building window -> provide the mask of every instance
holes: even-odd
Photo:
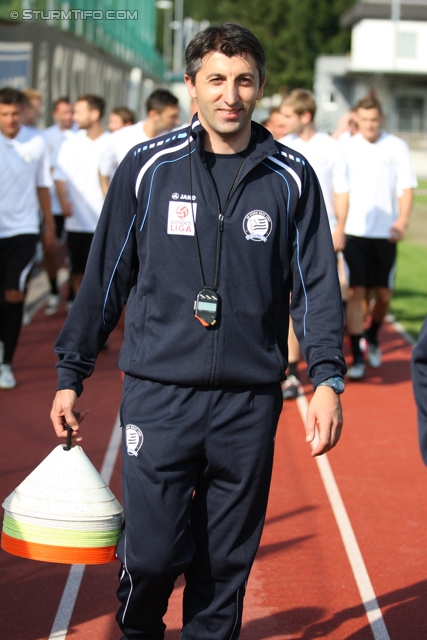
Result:
[[[397,56],[403,58],[416,58],[417,54],[417,34],[414,32],[397,32]]]
[[[416,133],[425,131],[424,104],[424,99],[421,97],[397,97],[396,103],[398,131],[403,132],[414,132]]]
[[[329,90],[324,90],[322,93],[322,99],[321,101],[322,107],[325,111],[329,111],[331,112],[339,110],[339,105],[336,101],[334,92]]]

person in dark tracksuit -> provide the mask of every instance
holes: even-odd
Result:
[[[418,429],[420,449],[424,463],[427,465],[427,318],[426,318],[420,332],[419,339],[413,349],[411,365],[412,365],[412,376],[414,393],[418,410]]]
[[[163,620],[176,577],[185,573],[182,640],[234,640],[239,637],[246,584],[262,533],[270,481],[275,434],[282,403],[280,383],[286,370],[289,299],[292,290],[291,314],[315,390],[308,412],[306,431],[314,456],[327,452],[338,442],[342,421],[339,397],[346,369],[342,351],[342,303],[327,215],[316,176],[304,157],[274,141],[270,133],[250,119],[265,82],[265,54],[259,42],[245,27],[228,23],[208,28],[196,35],[187,48],[185,78],[190,96],[197,99],[198,109],[190,126],[137,145],[127,154],[113,178],[93,241],[83,284],[55,346],[59,381],[51,416],[58,437],[66,436],[65,424],[72,427],[75,442],[85,413],[74,408],[85,378],[91,375],[98,354],[127,302],[125,337],[118,364],[126,374],[120,411],[123,438],[123,502],[125,521],[117,552],[121,562],[118,621],[124,640],[163,640],[165,627]]]

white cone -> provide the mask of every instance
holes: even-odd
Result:
[[[4,501],[3,506],[7,511],[24,516],[43,518],[50,520],[89,521],[104,519],[108,520],[115,516],[121,517],[122,507],[79,445],[68,451],[64,449],[63,445],[58,445],[26,479]]]

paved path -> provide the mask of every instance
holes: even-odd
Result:
[[[345,425],[340,445],[317,464],[304,440],[303,418],[305,399],[285,403],[278,430],[271,494],[263,540],[248,584],[241,640],[313,640],[320,637],[335,640],[421,640],[427,639],[427,556],[426,552],[427,510],[427,470],[422,464],[417,445],[415,414],[409,370],[410,348],[389,324],[381,333],[384,344],[384,364],[380,371],[369,370],[366,382],[349,384],[343,398]],[[75,640],[119,640],[115,619],[118,564],[85,567],[74,606],[68,595],[61,605],[62,620],[70,617],[69,623],[54,626],[66,584],[70,585],[70,567],[26,560],[0,552],[0,639],[5,640],[42,640],[68,638]],[[55,387],[53,343],[66,314],[62,307],[58,316],[46,318],[40,310],[29,326],[24,327],[15,362],[17,389],[0,394],[2,446],[0,450],[0,496],[3,500],[57,444],[48,416]],[[119,407],[121,382],[116,363],[121,341],[120,332],[113,333],[108,350],[100,354],[94,376],[87,381],[80,405],[91,410],[85,421],[83,448],[97,468],[101,470]],[[178,581],[167,616],[166,640],[179,640],[182,581]],[[111,488],[120,500],[120,455],[112,471]],[[309,400],[310,387],[304,386]]]

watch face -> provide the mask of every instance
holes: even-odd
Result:
[[[336,380],[335,384],[338,390],[339,391],[343,392],[345,388],[345,384],[344,381],[340,378]]]

